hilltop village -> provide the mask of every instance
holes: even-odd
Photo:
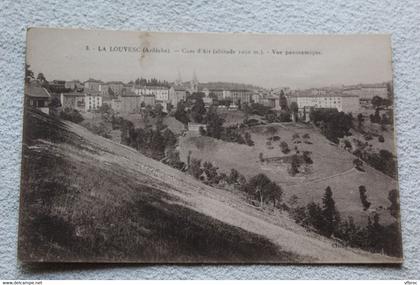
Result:
[[[47,80],[42,73],[36,75],[27,67],[25,98],[26,110],[47,116],[52,121],[63,121],[87,138],[113,144],[111,148],[122,149],[127,146],[143,156],[132,163],[153,163],[156,168],[155,174],[169,166],[174,175],[190,180],[238,200],[235,207],[242,207],[246,210],[257,209],[276,221],[291,221],[308,231],[329,238],[341,247],[351,247],[399,257],[402,249],[391,246],[399,236],[397,169],[393,129],[393,88],[391,82],[330,86],[319,88],[293,89],[288,87],[266,88],[249,84],[224,82],[200,82],[194,72],[191,80],[170,82],[155,78],[138,78],[129,82],[113,81],[105,82],[99,79],[77,80]]]
[[[46,83],[42,74],[38,79],[30,80],[26,86],[25,93],[28,105],[38,108],[47,113],[52,102],[57,101],[62,108],[70,108],[83,113],[97,111],[106,103],[115,113],[124,115],[138,113],[147,106],[161,105],[163,112],[168,113],[172,110],[182,101],[186,102],[188,97],[194,94],[200,94],[206,107],[215,106],[222,110],[240,111],[244,105],[259,104],[275,112],[280,112],[294,108],[296,112],[291,114],[293,120],[302,119],[309,122],[309,111],[319,109],[335,109],[340,112],[349,113],[356,115],[364,109],[369,108],[373,98],[377,97],[388,100],[390,96],[392,86],[388,83],[345,85],[341,86],[292,90],[288,87],[268,89],[250,85],[220,82],[212,83],[200,83],[194,73],[192,80],[184,82],[180,79],[172,83],[155,79],[148,79],[140,78],[126,83],[119,81],[112,81],[106,82],[95,79],[90,79],[83,82],[76,80],[53,80]]]

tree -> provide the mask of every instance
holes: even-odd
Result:
[[[188,124],[189,120],[188,115],[186,111],[186,109],[185,102],[182,100],[177,103],[177,107],[174,115],[177,120],[181,122],[185,125]]]
[[[279,103],[281,108],[281,110],[288,110],[288,106],[287,99],[285,95],[283,90],[281,90],[280,95]]]
[[[297,121],[298,108],[298,106],[297,102],[291,102],[290,106],[290,110],[294,116]]]
[[[299,199],[297,195],[295,194],[293,194],[289,199],[288,204],[289,202],[290,207],[291,205],[292,207],[297,205]]]
[[[148,105],[144,108],[146,109],[141,110],[141,113],[143,121],[146,130],[152,127],[152,125],[150,121],[151,111],[152,107],[149,105]]]
[[[311,110],[310,117],[312,122],[320,128],[322,133],[331,141],[335,143],[339,142],[338,138],[342,138],[346,135],[349,135],[349,131],[352,126],[352,120],[351,116],[343,112],[339,112],[336,110],[325,110],[321,109],[319,110]]]
[[[191,159],[192,151],[190,150],[188,151],[187,160],[187,169],[190,169],[191,167]]]
[[[183,170],[185,166],[185,163],[180,160],[179,152],[173,147],[171,147],[167,149],[166,154],[167,160],[167,164],[172,167],[179,170]]]
[[[241,188],[242,190],[245,185],[246,185],[247,181],[244,175],[240,174],[239,175],[237,179],[238,183],[242,188]]]
[[[245,132],[244,134],[244,138],[245,142],[248,146],[254,146],[254,143],[249,132]]]
[[[330,187],[328,186],[325,190],[325,191],[324,195],[322,199],[323,205],[322,210],[322,214],[324,221],[323,231],[323,235],[330,237],[334,232],[336,230],[340,220],[338,211],[337,210],[335,206],[335,200],[334,202],[332,191]]]
[[[398,219],[399,214],[400,210],[399,195],[398,191],[395,189],[391,189],[393,190],[390,190],[388,195],[388,199],[391,203],[392,204],[388,207],[388,211],[389,209],[391,215],[395,218]]]
[[[194,122],[198,123],[202,123],[203,121],[204,116],[206,113],[205,105],[202,98],[200,97],[199,97],[195,99],[195,102],[191,109],[191,116]]]
[[[268,123],[272,123],[276,121],[277,119],[276,115],[273,113],[266,113],[265,115],[265,119]]]
[[[344,146],[344,148],[347,150],[352,150],[352,145],[349,140],[345,139],[343,140]]]
[[[368,233],[367,240],[369,244],[369,248],[375,252],[381,252],[384,246],[383,241],[384,243],[384,238],[385,238],[383,234],[384,229],[383,226],[379,224],[380,217],[378,213],[374,213],[373,218],[373,223],[370,217],[368,217],[368,221],[367,230]]]
[[[347,245],[352,247],[356,247],[363,248],[365,243],[366,238],[360,228],[356,226],[353,216],[349,216],[344,222],[340,224],[339,230],[336,232],[336,236],[342,240],[346,241]]]
[[[77,110],[69,108],[66,108],[60,112],[60,118],[66,120],[76,123],[79,123],[83,121],[84,119],[83,117]]]
[[[371,113],[370,118],[371,122],[374,123],[381,123],[381,118],[379,113],[379,109],[377,107],[373,116]]]
[[[353,165],[356,169],[360,171],[364,171],[363,166],[363,161],[361,159],[357,158],[353,160]]]
[[[300,162],[298,157],[296,154],[291,157],[291,162],[289,170],[289,174],[292,176],[294,176],[298,173],[299,173]]]
[[[290,151],[290,150],[287,143],[284,141],[283,140],[280,144],[281,151],[285,154],[289,153]]]
[[[387,96],[389,103],[389,105],[393,105],[392,104],[394,98],[394,94],[393,85],[391,82],[388,82],[386,86],[387,86]]]
[[[37,78],[37,80],[41,82],[41,84],[44,84],[46,81],[47,83],[47,81],[43,73],[38,73]]]
[[[191,175],[197,179],[200,179],[201,175],[202,175],[203,171],[201,167],[201,160],[193,158],[191,160],[191,166],[189,170]]]
[[[271,183],[270,179],[264,174],[261,173],[257,175],[253,177],[252,177],[246,186],[246,191],[258,199],[260,203],[260,207],[262,207],[265,198],[267,198],[265,196],[270,190],[273,186],[269,184]]]
[[[363,125],[364,119],[364,117],[362,113],[359,113],[357,116],[358,124],[358,128],[361,129]]]
[[[378,96],[374,96],[371,101],[371,104],[376,108],[380,108],[378,107],[382,106],[383,102],[383,99],[382,98]]]
[[[316,231],[320,232],[324,229],[325,223],[322,209],[321,209],[320,205],[314,202],[312,202],[307,205],[307,217],[305,221],[305,224],[312,226]]]
[[[131,143],[132,134],[134,130],[134,124],[130,121],[121,118],[120,122],[121,134],[121,144],[128,145],[132,144]]]
[[[205,161],[203,165],[203,170],[206,175],[207,179],[207,181],[211,184],[216,184],[219,182],[217,172],[218,168],[212,165],[212,163],[210,162]]]
[[[310,155],[311,155],[311,152],[309,151],[303,151],[303,160],[304,160],[306,164],[313,164],[313,161]]]
[[[397,176],[397,165],[392,153],[387,150],[383,149],[378,152],[380,153],[372,152],[363,152],[362,155],[363,159],[369,164],[376,169],[394,178]]]
[[[259,158],[260,162],[264,162],[264,159],[263,154],[261,151],[259,154]]]
[[[177,138],[175,134],[168,128],[166,128],[162,133],[163,140],[165,147],[176,147],[177,142]]]
[[[253,114],[261,116],[265,116],[267,114],[272,112],[270,107],[268,107],[258,103],[251,103],[250,108],[250,112]]]
[[[276,204],[280,203],[282,201],[282,197],[283,191],[281,187],[274,182],[272,180],[271,182],[267,184],[263,190],[264,193],[263,193],[267,198],[269,200],[273,202],[273,206],[276,207]]]
[[[220,139],[222,134],[223,128],[224,119],[222,118],[218,115],[216,107],[212,106],[211,106],[207,114],[205,119],[207,128],[207,135],[211,137],[213,137],[217,139]]]
[[[228,177],[228,181],[226,181],[230,184],[238,184],[239,172],[237,170],[232,168]]]
[[[391,123],[388,117],[385,113],[383,113],[381,119],[381,124],[384,125],[389,124]]]
[[[59,107],[61,107],[61,103],[59,98],[57,97],[52,97],[48,106],[49,108],[49,114],[56,117],[59,117],[60,110]]]
[[[202,137],[203,136],[207,135],[207,133],[204,127],[202,126],[200,126],[199,129],[199,133]]]
[[[101,122],[98,124],[88,122],[84,122],[81,124],[95,134],[99,135],[106,138],[111,138],[110,132],[110,128],[103,122]]]
[[[112,117],[113,113],[113,111],[111,107],[106,103],[103,103],[98,110],[101,115],[102,118],[106,121],[110,121]]]
[[[30,69],[30,65],[26,64],[25,67],[25,82],[28,83],[33,79],[34,79],[34,74],[32,70]]]
[[[286,111],[281,111],[278,117],[278,120],[281,122],[290,122],[291,120],[291,114],[288,110]]]
[[[292,217],[295,222],[296,223],[301,225],[306,226],[308,225],[307,216],[307,210],[305,206],[299,206],[301,207],[296,207],[292,208],[290,212],[289,212],[291,217]]]
[[[154,105],[153,112],[154,116],[160,118],[158,117],[163,117],[163,106],[159,103],[158,103]]]
[[[365,211],[370,208],[371,203],[367,200],[367,196],[366,193],[367,191],[365,186],[361,185],[360,187],[359,185],[359,190],[360,198],[363,208],[364,212]]]
[[[151,129],[147,132],[149,132],[149,136],[151,136],[149,145],[147,145],[146,149],[150,152],[149,156],[155,159],[159,160],[163,158],[166,145],[165,143],[165,139],[164,137],[159,130],[155,131]]]
[[[116,96],[115,95],[115,94],[112,88],[110,87],[108,87],[108,94],[112,97]]]
[[[251,111],[251,109],[248,104],[249,103],[243,103],[242,110],[245,116],[244,119],[244,123],[248,121],[249,115]]]
[[[167,104],[167,110],[169,114],[173,109],[175,107],[170,103]]]
[[[227,182],[228,177],[227,177],[226,173],[222,173],[224,172],[218,174],[218,176],[217,180],[218,180],[220,184],[222,182],[223,183]]]

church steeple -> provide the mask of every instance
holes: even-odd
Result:
[[[195,70],[194,70],[192,79],[190,83],[191,92],[198,92],[198,88],[199,82],[197,78],[197,76]]]
[[[178,68],[177,80],[176,78],[175,85],[177,86],[181,86],[183,82],[182,81],[181,73],[180,72]]]

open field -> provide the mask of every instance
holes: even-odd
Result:
[[[343,216],[350,215],[354,216],[357,221],[365,223],[368,211],[364,213],[360,199],[358,187],[363,184],[367,190],[368,199],[372,204],[369,211],[376,210],[381,214],[381,221],[386,223],[392,220],[387,211],[380,210],[389,206],[388,195],[389,191],[397,188],[397,181],[366,165],[364,166],[365,172],[360,172],[353,167],[354,156],[329,141],[316,130],[310,126],[293,123],[277,123],[273,124],[253,127],[247,130],[251,133],[252,139],[255,143],[253,147],[226,142],[208,137],[200,137],[188,136],[180,138],[181,159],[185,160],[190,150],[192,157],[212,162],[227,174],[233,167],[248,178],[260,173],[264,173],[271,179],[277,182],[284,189],[285,201],[295,193],[299,198],[299,203],[304,205],[312,201],[320,202],[326,186],[331,186],[337,207]],[[295,145],[300,152],[310,151],[313,162],[308,173],[291,176],[287,170],[288,164],[277,164],[260,162],[258,154],[262,153],[264,158],[283,157],[296,153]],[[282,153],[279,143],[284,140],[289,146],[291,152],[287,154]],[[267,146],[267,138],[275,136],[281,137],[277,142],[271,142],[271,146]],[[299,134],[300,139],[292,140],[293,134]],[[311,138],[307,139],[302,138],[305,133]],[[301,141],[295,144],[294,141]]]
[[[57,121],[39,112],[27,109],[23,153],[23,169],[19,253],[20,258],[27,261],[43,260],[48,261],[82,261],[203,262],[343,262],[354,263],[375,262],[382,263],[399,262],[399,259],[356,250],[334,247],[332,241],[306,231],[282,214],[270,215],[246,204],[240,195],[207,186],[185,174],[144,156],[132,149],[93,134],[81,126],[72,123]]]

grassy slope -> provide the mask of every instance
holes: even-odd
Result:
[[[245,206],[240,196],[206,186],[186,175],[156,161],[151,160],[131,149],[93,134],[82,127],[71,123],[56,122],[39,113],[30,111],[26,115],[22,171],[23,169],[19,250],[20,258],[27,261],[59,261],[64,259],[68,261],[132,261],[155,262],[311,262],[398,262],[399,260],[354,250],[334,248],[331,242],[306,232],[286,219],[278,220],[251,207]]]
[[[365,222],[369,211],[363,213],[358,190],[359,185],[365,185],[367,189],[368,200],[372,203],[371,210],[375,210],[381,206],[385,208],[389,206],[388,193],[391,189],[397,188],[397,181],[366,165],[365,166],[366,172],[359,172],[353,168],[353,163],[354,156],[332,144],[324,137],[312,128],[292,123],[285,124],[271,124],[278,130],[275,134],[288,143],[291,153],[295,153],[292,137],[295,132],[301,135],[308,133],[312,144],[301,143],[297,145],[300,151],[312,151],[313,171],[309,175],[291,177],[287,172],[287,168],[264,164],[259,162],[259,153],[262,152],[264,157],[279,157],[284,156],[279,146],[279,142],[274,142],[270,150],[266,145],[266,138],[274,135],[266,132],[267,126],[259,126],[252,128],[251,133],[256,146],[252,147],[225,142],[207,137],[182,137],[180,142],[181,158],[186,161],[188,150],[192,150],[192,157],[200,158],[214,163],[223,171],[228,172],[233,167],[248,177],[260,172],[266,173],[272,179],[279,183],[285,189],[286,199],[294,194],[298,196],[302,205],[314,200],[320,202],[326,186],[332,186],[334,198],[339,210],[344,215],[353,215],[357,220]],[[389,222],[391,218],[387,211],[380,211],[382,222]]]

